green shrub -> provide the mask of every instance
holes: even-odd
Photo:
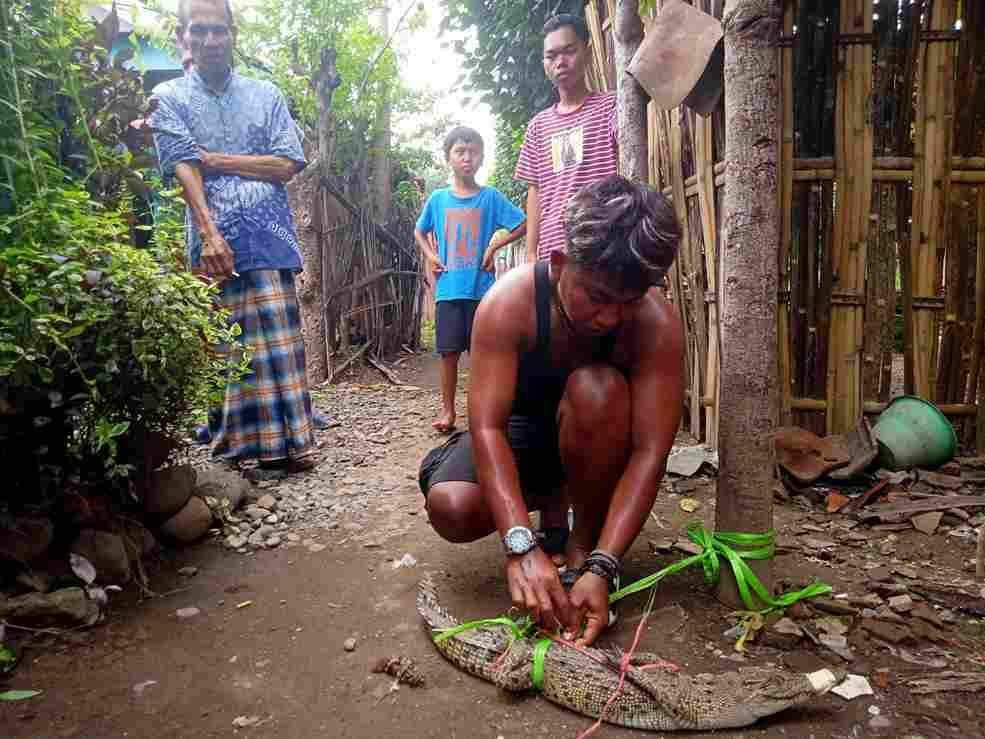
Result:
[[[42,192],[13,215],[0,220],[0,378],[0,402],[11,432],[26,446],[6,464],[22,468],[19,483],[26,499],[33,497],[32,488],[57,486],[67,474],[97,479],[106,475],[122,477],[161,460],[147,457],[149,439],[178,440],[187,430],[191,418],[216,401],[230,371],[243,371],[243,352],[229,352],[231,367],[221,345],[234,346],[239,327],[227,325],[228,315],[215,307],[215,290],[184,270],[174,256],[176,226],[161,225],[152,251],[131,247],[126,210],[107,211],[84,190],[67,186]]]

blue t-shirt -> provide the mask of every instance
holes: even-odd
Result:
[[[493,234],[500,228],[513,230],[525,221],[525,215],[494,187],[484,186],[475,195],[465,198],[455,195],[449,187],[436,190],[429,198],[416,224],[417,229],[423,233],[435,232],[439,256],[447,271],[441,274],[437,282],[436,301],[463,299],[479,301],[494,282],[494,274],[481,269],[484,253]]]

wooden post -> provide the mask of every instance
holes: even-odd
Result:
[[[725,110],[729,128],[726,143],[726,171],[722,244],[719,279],[719,318],[721,334],[721,360],[719,434],[720,466],[717,491],[716,530],[761,533],[772,530],[773,436],[778,417],[777,364],[777,267],[779,240],[778,169],[780,122],[777,44],[783,19],[775,0],[728,0],[723,19],[725,35]],[[738,606],[740,602],[732,573],[723,572],[718,595],[724,602]],[[769,590],[772,586],[772,561],[764,560],[748,562]]]
[[[704,263],[708,292],[715,295],[717,287],[717,228],[715,200],[713,148],[713,119],[696,116],[694,131],[694,161],[698,190],[698,199],[704,250]],[[717,302],[709,302],[707,306],[707,354],[705,372],[704,394],[713,401],[705,410],[705,442],[713,448],[718,448],[718,410],[719,346],[718,309]]]
[[[328,178],[330,174],[336,140],[335,121],[332,109],[332,99],[334,92],[341,83],[336,64],[337,51],[333,48],[322,49],[320,67],[313,81],[315,88],[318,117],[319,179],[317,206],[320,211],[319,226],[320,230],[319,239],[320,246],[323,325],[326,359],[326,369],[329,377],[333,376],[335,320],[330,320],[329,299],[332,270],[330,262],[326,230],[327,196],[321,184]]]
[[[938,249],[942,246],[950,203],[951,133],[953,126],[953,42],[932,39],[921,41],[918,68],[919,87],[916,97],[916,105],[911,242],[910,246],[912,303],[913,392],[929,400],[934,400],[938,340],[936,330],[938,323],[935,301],[940,280]],[[956,17],[956,0],[934,0],[928,29],[935,31],[951,29]]]
[[[626,70],[643,38],[643,27],[639,14],[639,0],[618,0],[613,28],[614,32],[618,106],[618,124],[620,172],[626,177],[637,182],[648,182],[648,175],[646,116],[647,98],[641,86]]]
[[[832,294],[828,365],[828,433],[841,433],[853,429],[861,416],[862,404],[861,356],[863,345],[863,319],[865,299],[866,260],[871,202],[873,136],[870,110],[872,87],[872,42],[857,43],[854,39],[851,44],[841,44],[838,49],[838,82],[836,104],[835,158],[836,184],[835,238],[833,246],[834,284]],[[840,0],[840,35],[872,34],[873,0]]]

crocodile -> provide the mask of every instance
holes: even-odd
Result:
[[[622,689],[618,689],[623,654],[616,649],[578,648],[553,640],[544,655],[540,693],[552,702],[583,715],[630,728],[654,731],[707,730],[743,727],[794,706],[805,704],[843,680],[844,672],[824,669],[811,673],[792,673],[773,668],[751,667],[725,673],[687,675],[658,667],[667,664],[651,653],[634,653],[629,660]],[[507,625],[484,624],[435,641],[438,651],[454,665],[507,691],[518,692],[534,688],[532,667],[535,645],[544,637],[518,636]],[[425,578],[420,583],[416,608],[433,633],[459,624],[439,603],[432,579]],[[652,671],[641,668],[659,666]]]

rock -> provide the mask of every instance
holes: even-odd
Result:
[[[226,537],[225,544],[228,548],[237,549],[242,548],[248,544],[248,538],[241,535],[231,535]]]
[[[195,576],[198,572],[198,568],[194,566],[186,566],[179,569],[178,572],[179,575],[185,577],[191,577]]]
[[[187,620],[198,616],[201,612],[199,608],[195,607],[185,607],[179,609],[175,612],[178,619],[181,620]]]
[[[862,596],[850,596],[848,600],[853,605],[861,607],[873,609],[883,605],[883,599],[878,595],[874,593],[868,593]]]
[[[907,595],[900,595],[898,596],[890,597],[888,601],[889,608],[898,613],[905,613],[910,611],[913,606],[913,600],[911,596]]]
[[[248,542],[250,546],[257,547],[263,547],[265,544],[265,537],[257,532],[255,532],[248,537]]]
[[[152,516],[163,518],[170,517],[183,508],[193,494],[196,482],[196,472],[190,465],[174,465],[151,472],[149,484],[143,496],[143,506],[146,513]]]
[[[287,541],[294,543],[297,543],[301,541],[301,537],[297,534],[292,532],[287,534],[286,537]]]
[[[95,567],[97,575],[96,581],[100,583],[122,585],[130,581],[131,576],[130,561],[122,537],[116,534],[92,529],[82,529],[69,550],[84,557]]]
[[[277,514],[271,513],[262,520],[267,524],[273,525],[279,523],[280,520]]]
[[[909,626],[915,638],[929,641],[937,643],[949,643],[950,641],[945,633],[928,622],[918,619],[914,619],[909,622]]]
[[[193,496],[187,502],[183,508],[162,525],[160,532],[176,542],[187,544],[196,541],[206,534],[212,524],[212,512],[206,503],[199,497]]]
[[[893,568],[894,573],[909,579],[917,579],[919,575],[918,571],[913,567],[902,565],[898,565]]]
[[[268,515],[270,515],[268,511],[257,506],[254,505],[248,506],[243,510],[244,515],[253,521],[260,521]]]
[[[853,653],[849,647],[846,636],[827,633],[819,636],[820,643],[846,661],[853,661],[855,658]]]
[[[254,533],[259,536],[265,539],[270,537],[277,533],[276,529],[272,526],[267,524],[263,524],[258,527]]]
[[[880,566],[868,571],[868,577],[871,581],[878,582],[892,581],[893,577],[892,569],[888,566]]]
[[[211,464],[197,470],[197,480],[194,493],[203,498],[209,497],[228,501],[228,507],[230,511],[236,510],[243,502],[252,489],[251,484],[240,474],[221,465]]]
[[[54,526],[49,518],[41,516],[16,516],[11,523],[0,526],[0,560],[8,560],[20,563],[27,563],[38,558],[46,552],[51,545],[54,535]]]
[[[920,602],[915,605],[910,612],[912,616],[929,622],[935,626],[940,627],[944,626],[941,618],[934,609],[925,603]]]
[[[249,728],[257,725],[261,722],[261,718],[259,716],[251,715],[252,716],[241,715],[233,719],[232,723],[235,728]]]
[[[158,543],[153,534],[142,524],[132,519],[124,519],[121,532],[124,537],[127,550],[132,562],[136,560],[137,556],[141,558],[147,557],[157,549]]]
[[[893,624],[880,620],[866,619],[862,619],[861,624],[862,628],[875,637],[894,644],[898,644],[903,642],[912,640],[912,634],[909,629],[904,626]]]
[[[321,544],[317,543],[311,543],[307,548],[309,552],[313,553],[317,553],[322,551],[326,549],[326,545]]]
[[[940,489],[954,491],[958,490],[962,487],[963,483],[960,477],[923,470],[918,470],[918,480],[926,483]]]
[[[879,715],[871,718],[869,722],[869,727],[875,730],[888,729],[894,725],[891,720],[884,716]]]
[[[58,623],[78,624],[83,623],[87,624],[95,622],[99,615],[98,605],[87,597],[85,591],[80,587],[71,587],[44,594],[40,593],[32,593],[10,598],[0,597],[0,620],[6,620],[15,623],[40,625]]]
[[[343,647],[347,652],[351,652],[355,650],[357,642],[355,638],[351,637],[346,639],[343,643]]]
[[[281,538],[277,535],[273,535],[266,539],[264,543],[267,548],[274,548],[278,547],[281,543]]]
[[[257,507],[264,509],[268,512],[273,511],[277,508],[277,501],[275,497],[268,493],[259,498],[256,503]]]
[[[933,535],[940,523],[943,513],[938,511],[920,514],[915,516],[910,519],[915,529],[916,529],[927,535]]]

